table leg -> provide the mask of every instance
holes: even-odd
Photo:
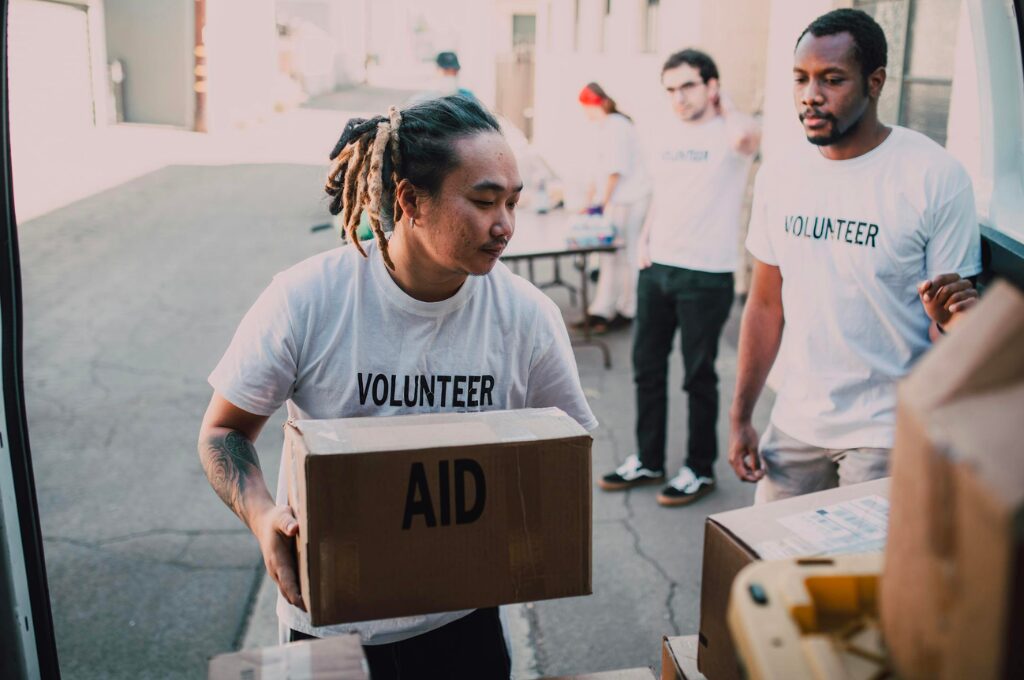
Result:
[[[553,256],[553,265],[554,271],[552,280],[539,284],[535,284],[539,288],[543,290],[551,287],[560,286],[564,288],[568,291],[571,305],[576,307],[577,295],[577,288],[563,280],[560,273],[560,258],[557,256]],[[532,258],[530,261],[532,267]]]
[[[604,366],[607,370],[611,368],[611,362],[610,351],[606,343],[593,337],[588,310],[588,275],[586,269],[586,255],[577,256],[575,266],[581,273],[580,297],[584,316],[583,319],[583,342],[577,341],[577,345],[595,346],[601,350],[604,358]]]

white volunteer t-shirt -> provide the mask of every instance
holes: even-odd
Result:
[[[771,419],[780,430],[809,444],[825,448],[892,447],[897,382],[930,345],[928,319],[915,287],[922,281],[947,272],[971,277],[981,271],[979,231],[970,179],[961,165],[940,146],[918,132],[894,126],[886,141],[868,153],[850,160],[830,161],[809,143],[794,150],[794,157],[764,164],[758,174],[747,246],[756,259],[781,268],[785,325],[776,371],[781,379]]]
[[[739,226],[744,194],[752,158],[733,149],[729,140],[724,119],[717,117],[705,123],[693,124],[676,120],[666,127],[651,155],[650,165],[654,184],[652,222],[650,228],[650,250],[652,261],[659,264],[713,273],[732,272],[736,269],[739,251]]]
[[[619,173],[620,177],[612,194],[610,202],[620,204],[632,203],[647,197],[651,190],[650,180],[641,153],[635,125],[622,114],[614,113],[605,117],[598,125],[598,134],[595,147],[596,154],[592,177],[596,188],[595,198],[602,199],[608,176]]]
[[[209,377],[210,384],[232,404],[257,415],[271,415],[284,403],[292,419],[316,419],[437,412],[559,407],[590,431],[598,425],[583,394],[569,340],[559,309],[548,297],[499,262],[488,275],[469,278],[452,298],[439,302],[422,302],[409,297],[392,280],[374,243],[366,242],[367,261],[353,247],[341,247],[316,255],[277,275],[243,319],[225,355]],[[470,610],[318,628],[310,626],[308,615],[279,597],[277,611],[282,622],[296,630],[319,637],[358,632],[364,644],[390,644],[434,629],[469,614]],[[284,467],[279,472],[277,503],[287,503]]]

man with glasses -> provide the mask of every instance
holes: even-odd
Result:
[[[661,78],[677,120],[660,135],[650,165],[654,181],[653,200],[638,245],[640,270],[633,350],[633,361],[636,390],[638,452],[599,482],[602,490],[623,490],[642,484],[663,482],[665,478],[668,360],[677,328],[680,334],[689,412],[689,439],[686,460],[678,475],[658,494],[657,501],[664,506],[686,505],[715,490],[714,464],[717,457],[718,378],[714,366],[721,334],[733,302],[733,273],[738,262],[740,216],[751,160],[760,142],[760,127],[753,119],[737,111],[720,91],[718,70],[712,58],[702,52],[690,48],[671,55],[663,66]]]

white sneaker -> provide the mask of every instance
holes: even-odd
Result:
[[[630,456],[612,473],[606,475],[598,482],[601,489],[609,491],[626,489],[639,485],[659,482],[664,480],[665,474],[663,470],[654,470],[644,467],[636,454]]]
[[[672,506],[685,505],[695,501],[714,490],[716,485],[714,478],[706,476],[698,476],[687,466],[683,466],[677,476],[670,480],[668,484],[659,494],[657,498],[658,503],[664,506]]]

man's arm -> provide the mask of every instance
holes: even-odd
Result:
[[[978,302],[979,295],[975,287],[975,277],[963,278],[954,273],[940,275],[932,279],[921,282],[918,286],[918,293],[926,313],[932,322],[929,328],[929,336],[933,343],[947,330],[959,322],[966,312]]]
[[[646,269],[652,265],[652,261],[650,255],[650,246],[649,248],[651,226],[653,222],[655,209],[652,203],[647,211],[641,230],[636,243],[636,250],[637,264],[639,269]]]
[[[757,448],[757,433],[751,421],[754,408],[779,350],[784,322],[781,292],[782,278],[779,267],[755,260],[751,288],[744,310],[740,331],[737,366],[737,378],[733,402],[730,412],[730,434],[729,461],[737,475],[743,481],[755,482],[763,476]]]
[[[716,103],[719,114],[723,117],[726,127],[728,137],[734,150],[744,155],[753,155],[759,148],[761,137],[761,126],[757,119],[738,110],[727,95],[720,93]]]
[[[199,457],[211,486],[221,499],[249,528],[258,540],[267,570],[277,583],[282,593],[291,604],[303,608],[293,550],[293,541],[298,531],[298,524],[289,507],[276,505],[268,489],[261,470],[254,442],[269,418],[239,409],[215,391],[208,407],[201,427],[198,444]]]
[[[607,210],[609,204],[612,196],[621,178],[621,174],[617,173],[612,173],[607,178],[601,205],[604,210]]]

